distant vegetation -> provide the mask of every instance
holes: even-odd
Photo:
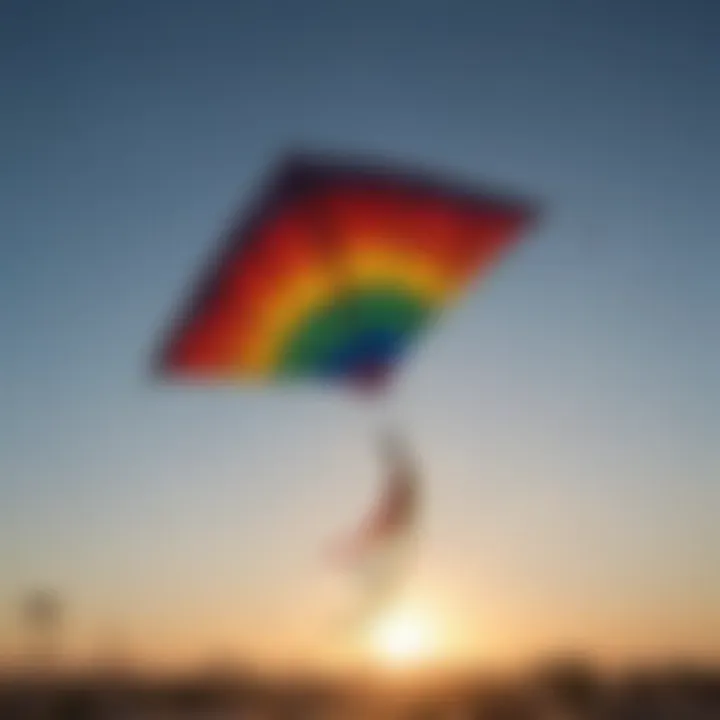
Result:
[[[91,720],[171,720],[194,717],[198,720],[246,718],[361,718],[368,720],[387,718],[418,718],[494,720],[572,719],[583,720],[720,720],[720,668],[678,667],[627,672],[619,676],[600,672],[584,661],[567,660],[548,663],[518,677],[501,679],[485,677],[390,677],[349,681],[323,678],[282,678],[227,671],[161,679],[99,675],[51,680],[31,676],[8,678],[0,685],[0,717],[4,719]]]

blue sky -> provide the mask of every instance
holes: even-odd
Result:
[[[151,645],[227,642],[227,621],[266,628],[314,607],[307,581],[326,536],[353,520],[377,487],[372,430],[388,412],[406,427],[427,470],[429,500],[426,540],[416,592],[496,634],[495,649],[525,643],[579,642],[598,649],[720,650],[709,645],[713,627],[720,638],[720,244],[717,241],[717,168],[720,167],[720,12],[715,2],[550,0],[339,2],[4,2],[0,18],[0,333],[3,334],[2,399],[0,403],[0,637],[11,637],[17,600],[27,586],[59,586],[73,607],[78,638],[116,627]],[[292,144],[386,155],[480,180],[491,180],[543,199],[546,219],[521,250],[478,292],[450,314],[406,369],[389,407],[376,408],[338,392],[203,391],[153,386],[146,367],[158,334],[230,217],[246,201],[274,155]]]

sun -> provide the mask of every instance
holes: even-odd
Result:
[[[372,630],[371,635],[371,644],[375,653],[383,662],[397,666],[404,666],[418,664],[428,660],[433,656],[436,648],[436,638],[428,619],[417,614],[406,611],[398,611],[379,620]]]

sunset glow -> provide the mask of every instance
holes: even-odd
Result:
[[[438,641],[437,630],[427,618],[419,614],[402,609],[382,617],[373,628],[371,634],[371,645],[374,652],[382,662],[392,665],[414,665],[432,659],[438,652]]]

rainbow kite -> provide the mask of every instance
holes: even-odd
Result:
[[[254,213],[231,228],[230,237],[161,350],[159,364],[162,374],[197,379],[239,381],[315,378],[383,386],[420,333],[474,279],[486,273],[535,218],[535,210],[526,202],[450,187],[415,174],[399,173],[380,166],[296,155],[281,164]]]

